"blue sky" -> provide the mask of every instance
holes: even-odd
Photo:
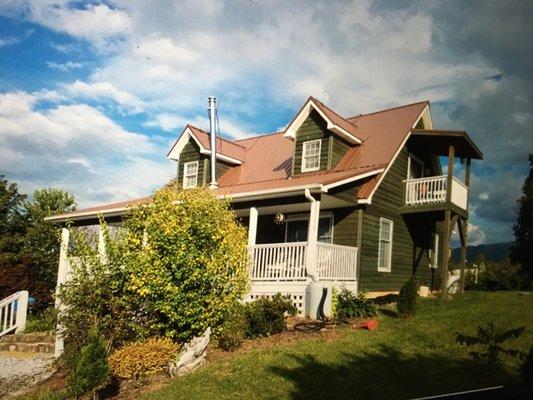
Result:
[[[435,127],[467,130],[485,153],[485,161],[474,164],[471,199],[471,244],[512,240],[512,226],[523,181],[528,170],[527,154],[533,151],[531,128],[533,116],[532,93],[533,48],[532,7],[527,1],[493,2],[356,1],[322,2],[188,1],[52,1],[0,0],[0,172],[28,193],[40,187],[59,187],[74,193],[81,206],[145,196],[172,176],[176,167],[164,157],[187,121],[207,128],[207,96],[218,96],[221,131],[235,139],[283,128],[309,95],[316,96],[341,114],[348,116],[427,99],[431,101]]]

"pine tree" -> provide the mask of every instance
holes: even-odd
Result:
[[[518,200],[519,208],[517,221],[514,227],[515,243],[511,250],[511,261],[521,265],[521,270],[529,276],[529,280],[533,280],[533,154],[529,154],[530,169],[528,177],[525,180],[523,187],[523,196]]]

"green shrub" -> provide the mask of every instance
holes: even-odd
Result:
[[[525,332],[525,327],[514,328],[506,330],[496,330],[492,323],[488,323],[486,328],[478,326],[476,336],[467,335],[457,332],[456,335],[456,342],[469,347],[473,346],[477,346],[482,349],[478,351],[470,351],[469,354],[476,359],[483,359],[487,360],[489,364],[493,364],[497,361],[500,354],[505,354],[513,357],[526,358],[525,353],[515,349],[507,349],[501,346],[506,342],[511,341],[520,337]]]
[[[244,306],[244,314],[246,321],[246,337],[253,338],[267,336],[277,333],[281,333],[286,327],[285,314],[293,315],[297,314],[297,310],[290,300],[278,293],[271,298],[263,297],[249,303]]]
[[[46,309],[38,312],[34,314],[29,314],[27,320],[25,330],[26,333],[35,332],[47,332],[55,330],[56,325],[57,321],[57,311],[54,307],[50,307]]]
[[[89,335],[89,341],[87,345],[82,348],[75,369],[69,375],[70,388],[73,396],[77,397],[91,390],[94,391],[108,381],[110,374],[108,362],[108,356],[105,344],[101,337],[97,332],[96,329],[92,329]]]
[[[485,261],[478,271],[478,283],[472,285],[475,290],[488,290],[492,291],[501,290],[517,290],[522,288],[525,284],[524,278],[520,273],[520,266],[511,264],[508,258],[499,262]]]
[[[239,304],[237,304],[230,313],[221,327],[218,337],[218,347],[226,351],[233,351],[240,347],[245,338],[248,324],[247,325],[247,320],[244,314],[244,307]]]
[[[414,274],[409,280],[404,283],[400,291],[397,303],[397,311],[399,316],[405,318],[409,318],[415,315],[417,309],[418,291],[418,283]]]
[[[332,302],[334,305],[334,315],[338,318],[342,319],[353,318],[362,318],[371,317],[377,315],[377,309],[373,302],[367,299],[364,292],[356,294],[344,288],[338,294],[334,292]]]
[[[145,341],[128,344],[113,352],[109,357],[109,364],[112,375],[122,379],[138,378],[147,375],[165,371],[170,361],[174,359],[179,347],[169,339],[152,338]]]

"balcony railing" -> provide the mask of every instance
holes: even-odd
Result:
[[[286,243],[264,244],[249,246],[249,252],[252,260],[251,277],[252,281],[304,281],[308,279],[307,268],[311,267],[307,262],[307,242],[298,242],[294,243]],[[357,248],[353,247],[321,243],[317,243],[316,268],[317,278],[322,281],[356,281],[357,261]]]
[[[445,203],[447,199],[448,184],[446,175],[405,180],[405,204],[408,206],[415,206]],[[468,189],[464,184],[455,177],[452,177],[451,194],[450,198],[452,203],[463,209],[467,210]]]

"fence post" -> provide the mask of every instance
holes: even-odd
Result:
[[[19,333],[24,331],[26,324],[27,317],[28,299],[29,295],[28,291],[21,291],[19,298],[17,301],[16,320],[17,327],[14,333]]]

